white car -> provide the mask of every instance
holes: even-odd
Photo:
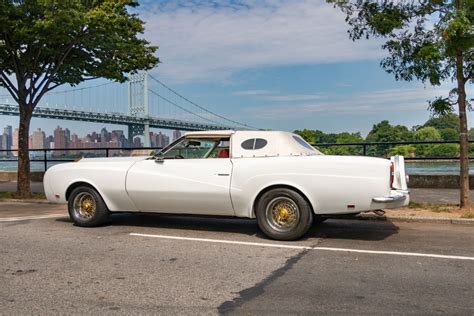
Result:
[[[154,156],[142,157],[104,158],[83,159],[77,162],[57,165],[49,168],[44,177],[44,188],[48,200],[57,203],[67,203],[71,219],[79,226],[96,226],[104,223],[112,212],[146,212],[176,214],[192,214],[256,218],[260,229],[270,238],[281,240],[296,240],[306,233],[314,221],[321,221],[325,215],[346,214],[400,207],[409,203],[403,156],[396,156],[389,159],[351,156],[328,156],[321,153],[296,134],[276,131],[204,131],[187,133]]]

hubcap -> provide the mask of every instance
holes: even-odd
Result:
[[[96,209],[96,205],[94,197],[89,193],[85,192],[81,192],[75,197],[73,205],[74,205],[74,212],[81,217],[85,219],[88,219],[92,217],[95,213]]]
[[[298,207],[296,203],[291,199],[287,197],[277,197],[269,202],[266,209],[266,217],[271,227],[276,230],[282,232],[286,232],[291,230],[298,224],[300,216],[300,212]]]

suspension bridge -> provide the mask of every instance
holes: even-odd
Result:
[[[158,128],[189,131],[204,130],[235,129],[254,129],[254,128],[211,111],[185,97],[150,74],[144,72],[130,76],[126,85],[113,82],[104,82],[91,86],[87,86],[48,92],[42,99],[35,109],[33,116],[42,118],[124,125],[128,128],[128,139],[130,143],[135,136],[144,136],[144,146],[150,147],[150,128]],[[0,94],[0,115],[19,115],[19,107],[12,100],[8,94]]]

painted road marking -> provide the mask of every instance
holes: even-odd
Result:
[[[173,236],[149,234],[133,233],[128,234],[132,236],[156,238],[178,240],[193,241],[215,243],[231,244],[253,246],[263,247],[284,248],[290,249],[313,250],[356,253],[385,255],[406,256],[418,257],[439,258],[443,259],[466,260],[470,260],[474,261],[474,257],[446,255],[423,253],[404,252],[388,251],[367,250],[359,249],[340,248],[324,247],[317,247],[293,245],[270,243],[264,243],[250,242],[227,240],[200,238]]]
[[[51,215],[46,215],[30,216],[16,217],[0,218],[0,222],[10,222],[17,221],[34,220],[38,219],[55,218],[64,217],[68,215],[60,214],[49,214]]]

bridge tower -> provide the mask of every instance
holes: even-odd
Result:
[[[129,146],[132,147],[133,143],[133,137],[140,135],[144,135],[144,147],[151,147],[150,139],[149,110],[148,85],[148,72],[142,72],[130,76],[128,83],[128,114],[131,116],[139,116],[145,118],[145,124],[128,124],[128,134]]]

